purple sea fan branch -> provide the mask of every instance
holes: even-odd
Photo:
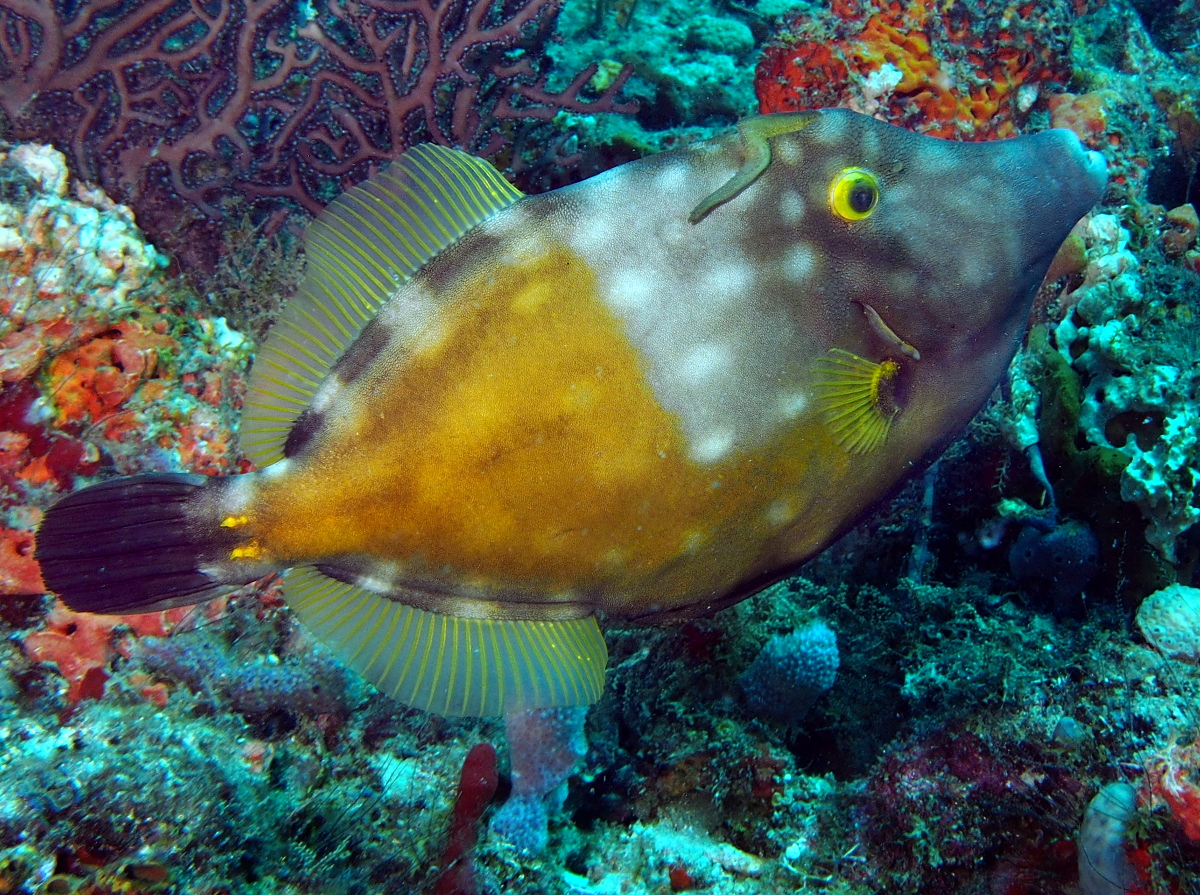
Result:
[[[581,95],[588,87],[599,69],[598,63],[591,63],[574,77],[567,87],[556,93],[549,92],[543,84],[526,84],[515,87],[505,94],[494,113],[497,119],[551,119],[561,111],[568,111],[586,114],[598,110],[601,100],[584,100]],[[616,96],[633,73],[632,66],[624,66],[604,91],[604,96]],[[625,113],[636,111],[636,103],[615,104],[601,110]],[[514,105],[512,99],[519,96],[523,101],[520,105]],[[522,60],[521,67],[527,67],[527,61]]]
[[[10,116],[18,114],[43,85],[51,80],[59,68],[64,46],[70,36],[67,29],[58,27],[53,10],[49,3],[32,0],[6,0],[0,7],[0,81],[4,88],[0,93],[0,107]]]
[[[488,156],[522,136],[518,120],[546,120],[557,111],[631,111],[617,101],[624,75],[597,90],[589,68],[558,94],[548,89],[541,52],[558,11],[558,0],[320,0],[314,10],[301,0],[122,0],[80,5],[77,13],[51,0],[0,0],[0,105],[16,138],[50,140],[71,155],[76,171],[134,207],[141,225],[189,266],[210,267],[219,252],[217,221],[237,205],[273,213],[284,208],[316,212],[339,192],[364,178],[416,143],[431,140]]]

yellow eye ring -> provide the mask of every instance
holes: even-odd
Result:
[[[834,214],[846,221],[860,221],[870,216],[878,202],[880,191],[877,179],[871,172],[860,168],[847,168],[840,172],[830,185],[829,203]]]

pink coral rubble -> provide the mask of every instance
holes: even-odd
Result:
[[[238,399],[252,344],[221,321],[206,318],[201,300],[166,275],[166,260],[139,232],[128,209],[113,203],[99,191],[81,189],[69,179],[64,157],[49,147],[23,146],[0,151],[0,168],[12,187],[0,205],[0,456],[0,591],[6,594],[38,594],[46,590],[34,558],[35,528],[45,507],[85,479],[107,470],[130,473],[160,470],[230,472],[237,467],[232,441]],[[25,651],[30,660],[52,663],[68,681],[67,701],[102,696],[109,662],[122,647],[123,635],[165,634],[180,616],[159,613],[125,619],[74,614],[57,605],[41,629],[26,636]]]
[[[908,128],[940,137],[973,140],[995,139],[1016,134],[1043,91],[1068,81],[1066,62],[1072,18],[1086,11],[1092,0],[1058,0],[1041,4],[986,0],[973,4],[950,4],[924,0],[902,4],[883,0],[834,0],[832,17],[800,13],[784,26],[765,49],[757,71],[755,85],[762,112],[794,111],[829,106],[846,106]]]

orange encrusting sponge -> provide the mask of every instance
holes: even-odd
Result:
[[[1046,84],[1065,84],[1070,74],[1066,64],[1070,17],[1080,15],[1094,0],[1067,0],[1038,4],[982,0],[975,4],[947,4],[926,0],[901,3],[884,0],[834,0],[832,17],[812,18],[803,14],[791,20],[765,49],[756,76],[756,89],[763,113],[806,110],[830,106],[849,107],[912,130],[943,138],[984,141],[1016,135]]]

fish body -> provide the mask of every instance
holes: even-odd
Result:
[[[920,136],[851,112],[829,111],[750,118],[732,135],[625,165],[578,185],[523,198],[481,162],[443,148],[417,147],[375,179],[336,201],[309,232],[309,276],[257,359],[243,423],[243,444],[262,471],[225,480],[164,476],[104,483],[52,507],[39,535],[38,556],[49,586],[76,607],[125,612],[187,602],[283,568],[288,602],[356,670],[402,701],[454,715],[593,701],[602,687],[604,650],[595,614],[656,622],[710,612],[756,592],[816,553],[964,426],[995,387],[1022,336],[1030,302],[1060,242],[1104,190],[1104,163],[1064,130],[995,143],[960,144]],[[72,544],[117,537],[122,555],[147,548],[163,580],[139,578],[136,586]],[[148,512],[175,525],[176,541],[139,548]]]

